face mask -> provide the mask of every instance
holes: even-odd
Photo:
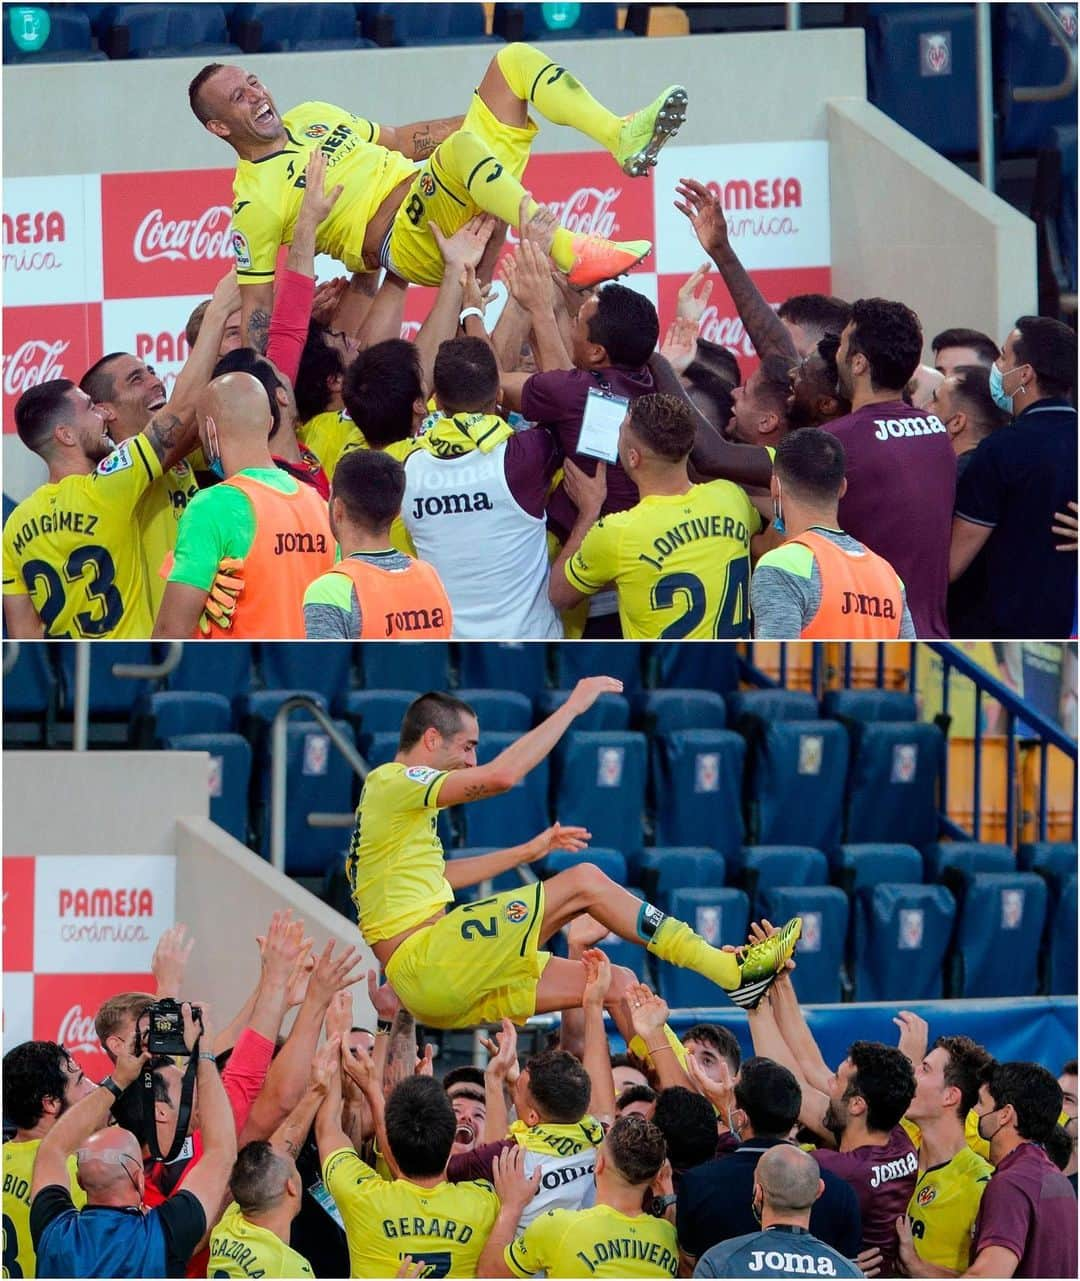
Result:
[[[208,463],[209,470],[220,480],[225,480],[225,475],[223,465],[220,457],[216,457]]]
[[[729,1109],[727,1115],[727,1120],[728,1128],[731,1133],[737,1140],[742,1141],[742,1135],[734,1120],[734,1109]]]
[[[755,1219],[760,1225],[762,1221],[762,1206],[760,1201],[756,1198],[752,1200],[751,1208]]]
[[[773,499],[774,515],[773,528],[780,533],[786,533],[786,527],[783,519],[781,501],[782,501],[780,493]]]
[[[984,1133],[984,1122],[1001,1109],[995,1109],[995,1112],[985,1114],[979,1118],[977,1127],[980,1138],[989,1143],[1003,1127],[999,1127],[991,1134]]]
[[[989,388],[992,398],[999,409],[1011,415],[1014,413],[1013,396],[1007,395],[1004,388],[1004,376],[995,362],[990,366],[989,375]]]

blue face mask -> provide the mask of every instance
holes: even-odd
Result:
[[[1003,381],[1003,375],[997,364],[995,363],[990,366],[989,375],[989,390],[994,402],[1002,411],[1012,415],[1014,411],[1013,396],[1006,394]]]
[[[210,471],[221,480],[225,480],[225,475],[222,461],[220,457],[217,457],[207,463]]]

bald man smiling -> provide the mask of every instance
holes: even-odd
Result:
[[[333,567],[334,544],[326,505],[314,490],[277,468],[269,452],[270,407],[265,389],[251,374],[236,371],[213,380],[203,392],[196,410],[201,444],[211,468],[223,476],[223,483],[201,492],[188,506],[179,525],[175,558],[153,632],[154,639],[183,639],[199,635],[199,624],[222,564],[238,572],[238,592],[227,630],[214,627],[209,634],[245,640],[304,638],[303,595],[310,582]]]

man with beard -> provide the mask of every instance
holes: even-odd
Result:
[[[39,1144],[66,1111],[96,1088],[62,1045],[46,1041],[31,1041],[15,1046],[3,1058],[4,1117],[16,1126],[14,1137],[3,1144],[3,1275],[17,1277],[35,1277],[36,1259],[29,1226],[31,1178]],[[67,1160],[72,1203],[81,1208],[87,1197],[76,1180],[76,1159],[73,1155]]]
[[[71,381],[57,378],[28,389],[17,401],[14,414],[18,435],[49,467],[49,481],[15,508],[3,530],[3,585],[5,616],[10,637],[18,639],[53,637],[149,639],[153,624],[142,541],[133,517],[146,491],[196,445],[195,402],[208,381],[226,321],[236,307],[237,286],[232,271],[219,283],[207,312],[199,339],[175,384],[170,401],[152,416],[144,429],[116,448],[105,427],[105,412]]]
[[[789,373],[790,391],[787,402],[787,420],[790,431],[808,427],[820,427],[851,412],[851,404],[838,390],[838,376],[836,357],[840,339],[836,334],[826,334]]]
[[[119,352],[104,356],[83,375],[79,386],[105,414],[106,429],[113,440],[119,445],[144,430],[154,413],[163,408],[166,402],[165,386],[152,369],[132,354]],[[193,468],[186,459],[180,459],[148,487],[136,506],[135,515],[141,538],[151,610],[155,615],[166,585],[159,571],[176,544],[177,527],[182,513],[199,488]]]

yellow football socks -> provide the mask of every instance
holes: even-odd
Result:
[[[614,155],[617,146],[622,120],[597,101],[576,78],[541,51],[525,43],[512,43],[502,47],[496,56],[500,70],[514,94],[536,109],[544,118],[556,124],[573,127],[594,140]]]
[[[735,989],[740,984],[740,966],[736,955],[713,947],[698,935],[685,923],[665,916],[646,943],[647,950],[668,962],[697,972],[725,990]]]

